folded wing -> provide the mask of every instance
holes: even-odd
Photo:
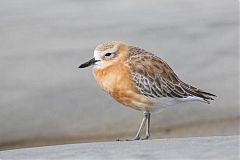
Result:
[[[209,103],[209,100],[213,100],[214,94],[209,93],[196,88],[181,81],[169,66],[163,60],[156,56],[142,49],[135,47],[129,47],[129,56],[126,62],[126,64],[131,70],[132,79],[138,88],[140,93],[148,97],[155,98],[165,97],[180,98],[186,98],[190,97],[205,101],[205,102]]]

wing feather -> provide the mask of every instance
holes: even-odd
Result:
[[[173,71],[168,64],[158,57],[142,49],[135,47],[129,47],[129,56],[126,62],[126,64],[132,72],[132,79],[138,88],[141,93],[142,94],[148,97],[155,98],[166,97],[185,98],[191,96],[199,97],[208,102],[208,100],[212,100],[212,96],[216,96],[206,92],[189,85],[181,81],[178,77]]]

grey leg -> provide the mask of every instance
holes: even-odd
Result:
[[[138,131],[134,139],[135,140],[139,140],[141,136],[142,129],[143,129],[146,123],[147,117],[146,118],[145,113],[144,111],[144,116]]]
[[[141,124],[135,137],[136,138],[131,139],[127,139],[123,140],[117,139],[117,141],[129,141],[136,140],[140,140],[142,131],[145,126],[147,120],[148,122],[149,123],[151,122],[148,120],[148,115],[151,113],[147,112],[144,112],[144,116],[142,120]],[[148,127],[149,125],[148,123]]]
[[[146,129],[146,134],[145,137],[141,140],[145,140],[150,139],[150,118],[151,114],[152,113],[148,112],[143,113],[146,115],[147,122]]]

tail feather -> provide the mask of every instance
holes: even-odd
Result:
[[[204,91],[192,86],[182,82],[181,85],[181,86],[185,91],[185,92],[191,96],[195,96],[201,98],[206,102],[209,104],[211,100],[215,100],[214,99],[213,97],[217,97],[217,96],[211,93]]]

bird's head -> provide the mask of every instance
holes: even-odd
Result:
[[[84,68],[89,66],[94,65],[94,67],[101,69],[111,65],[117,62],[125,59],[128,53],[128,48],[126,44],[122,42],[118,41],[111,41],[109,42],[105,42],[100,44],[95,48],[94,53],[94,58],[80,65],[79,68]]]

